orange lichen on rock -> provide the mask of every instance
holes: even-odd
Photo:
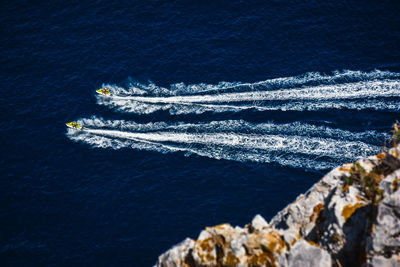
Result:
[[[400,157],[399,156],[399,153],[397,149],[393,149],[392,151],[391,149],[391,155],[395,157],[396,158]]]
[[[243,229],[238,227],[234,228],[228,224],[223,224],[212,227],[208,227],[200,234],[198,240],[194,243],[194,248],[192,253],[194,262],[196,262],[202,266],[236,266],[242,264],[248,264],[245,266],[276,266],[279,259],[280,254],[287,250],[286,244],[281,236],[278,232],[267,227],[258,227],[256,223],[261,223],[263,219],[256,216],[250,226]]]
[[[375,156],[379,159],[380,160],[381,160],[385,159],[386,155],[387,154],[383,152]]]
[[[250,256],[248,262],[249,266],[264,266],[273,267],[277,266],[277,264],[274,259],[272,253],[262,251],[262,252],[256,255],[254,255]]]
[[[296,238],[292,238],[294,239],[290,242],[291,243],[287,245],[292,246],[298,241],[298,240],[302,238],[302,237],[298,231],[296,234]]]
[[[317,247],[322,248],[322,246],[310,240],[305,240],[311,245]]]
[[[212,251],[214,242],[214,238],[212,237],[202,240],[198,241],[197,243],[202,250],[204,251],[208,251],[208,252]]]
[[[393,192],[396,192],[398,190],[399,186],[400,178],[397,178],[393,180],[392,184],[392,188]]]
[[[204,263],[205,262],[212,262],[216,260],[216,258],[213,253],[212,253],[215,248],[216,241],[214,237],[211,237],[206,239],[198,241],[196,244],[200,249],[198,249],[199,253],[198,254]]]
[[[230,253],[229,253],[226,255],[225,262],[223,262],[223,266],[229,266],[227,267],[233,266],[237,266],[237,265],[240,261],[234,254]]]
[[[278,261],[278,256],[286,249],[286,245],[281,235],[278,232],[272,231],[268,233],[264,232],[258,232],[250,236],[247,240],[245,246],[248,257],[248,264],[251,266],[257,266],[261,265],[272,266],[276,266],[276,262]]]
[[[356,198],[359,202],[360,201],[368,202],[369,201],[365,198],[361,196],[357,195],[356,194]]]
[[[349,184],[345,184],[342,188],[342,192],[344,193],[347,192],[350,186]]]
[[[324,204],[322,203],[320,203],[315,206],[314,205],[313,212],[313,213],[310,217],[310,222],[311,222],[316,218],[318,218],[320,214],[324,207]]]
[[[271,252],[275,252],[279,254],[281,254],[284,249],[286,249],[286,245],[280,234],[276,232],[270,232],[269,234],[265,235],[263,235],[263,241],[261,244],[264,251],[266,249]]]
[[[351,166],[347,166],[350,164],[346,164],[344,165],[340,167],[339,166],[339,171],[342,171],[347,172],[351,171]]]
[[[353,215],[356,210],[362,207],[366,206],[366,204],[365,203],[357,202],[357,203],[353,205],[349,204],[344,206],[342,212],[342,216],[343,216],[345,221],[346,221]]]

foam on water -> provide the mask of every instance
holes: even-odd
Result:
[[[356,133],[344,130],[298,122],[284,124],[266,123],[251,123],[241,120],[214,121],[207,123],[173,123],[161,122],[142,124],[121,120],[109,120],[94,117],[80,120],[85,127],[84,131],[68,130],[68,135],[72,140],[85,142],[96,147],[119,149],[128,147],[140,150],[157,151],[163,153],[179,151],[189,154],[195,154],[216,159],[263,162],[273,162],[286,166],[316,169],[326,169],[347,161],[377,153],[381,149],[374,144],[381,144],[389,136],[373,131],[368,131]],[[356,110],[367,109],[391,111],[399,111],[400,87],[400,74],[376,70],[371,72],[351,71],[335,72],[331,75],[316,73],[309,73],[298,76],[272,79],[255,83],[223,82],[216,85],[203,84],[187,85],[180,83],[171,85],[169,89],[150,84],[132,83],[128,89],[110,85],[102,85],[110,89],[112,96],[98,96],[98,103],[124,111],[146,114],[161,110],[167,110],[173,114],[201,113],[206,111],[219,112],[253,109],[261,111],[270,110],[290,110],[351,109]]]
[[[81,141],[97,147],[118,149],[128,147],[140,150],[157,151],[163,153],[180,151],[216,159],[222,159],[242,161],[267,162],[273,162],[287,166],[314,169],[326,169],[343,162],[353,160],[358,157],[364,157],[378,152],[380,148],[369,143],[372,136],[386,137],[372,131],[361,133],[353,133],[348,131],[316,125],[295,123],[278,125],[271,123],[253,124],[243,121],[218,121],[202,124],[192,124],[178,123],[174,124],[160,123],[138,124],[121,120],[116,121],[104,120],[95,117],[90,119],[84,119],[79,122],[85,125],[85,130],[81,131],[68,130],[68,137],[75,141]]]
[[[110,88],[114,95],[110,97],[98,96],[97,103],[103,105],[123,111],[141,114],[147,114],[161,110],[167,110],[173,114],[202,113],[208,111],[216,112],[239,111],[247,109],[266,110],[296,110],[294,111],[329,109],[351,109],[360,110],[365,109],[399,111],[398,98],[400,98],[400,81],[397,73],[375,71],[368,73],[356,72],[338,73],[333,76],[313,75],[309,74],[302,77],[281,78],[252,84],[241,83],[221,85],[217,88],[241,88],[241,91],[228,91],[219,89],[218,93],[215,88],[203,85],[198,88],[193,86],[185,87],[189,90],[184,91],[183,86],[178,90],[157,89],[144,91],[124,91],[122,95],[120,89]],[[354,81],[339,84],[323,84],[330,82],[341,81],[352,80]],[[318,85],[305,85],[311,83],[323,83]],[[293,88],[286,88],[289,84]],[[271,89],[272,84],[276,87]]]
[[[167,103],[163,104],[155,103],[146,103],[137,101],[109,98],[111,99],[99,98],[98,100],[98,104],[108,106],[124,112],[128,112],[140,114],[150,114],[157,111],[163,110],[167,110],[172,114],[200,114],[206,112],[235,112],[252,109],[259,111],[315,111],[325,109],[346,109],[361,110],[394,111],[398,112],[400,109],[399,100],[385,99],[384,101],[375,99],[352,100],[342,101],[338,100],[328,101],[298,101],[294,100],[289,102],[281,103],[263,103],[262,105],[258,103],[252,104],[215,104],[187,103],[183,102],[179,103]]]
[[[122,120],[107,120],[93,116],[92,118],[84,119],[78,121],[89,128],[116,129],[125,131],[142,132],[147,132],[167,130],[184,132],[188,132],[192,131],[205,133],[218,132],[229,132],[246,133],[250,132],[260,134],[277,134],[284,133],[288,135],[302,135],[312,137],[324,137],[347,140],[355,140],[367,142],[384,142],[382,141],[390,136],[385,133],[379,133],[375,131],[367,131],[358,133],[354,133],[346,130],[338,129],[329,127],[297,122],[278,124],[272,122],[260,123],[252,123],[242,120],[234,120],[214,121],[206,123],[184,123],[180,122],[176,123],[154,122],[143,124]]]
[[[289,88],[308,85],[309,84],[315,85],[345,83],[379,79],[400,78],[400,73],[396,73],[387,71],[376,70],[368,72],[349,70],[342,71],[335,71],[330,74],[324,74],[317,72],[311,72],[296,76],[276,78],[266,80],[252,83],[234,82],[220,82],[216,85],[203,83],[186,85],[185,83],[176,83],[171,85],[170,88],[166,88],[158,86],[153,83],[146,84],[135,82],[131,82],[127,89],[111,84],[103,84],[102,87],[106,87],[113,91],[115,94],[122,95],[140,95],[163,96],[185,95],[190,94],[213,93],[218,93],[222,91],[238,90],[241,91],[251,91],[260,89],[263,90],[270,90],[282,88]]]

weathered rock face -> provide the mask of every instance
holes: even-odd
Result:
[[[187,239],[161,255],[156,266],[164,267],[175,266],[400,266],[400,189],[400,145],[387,152],[336,168],[326,175],[315,185],[280,212],[268,223],[259,215],[255,216],[252,222],[243,228],[224,224],[207,228],[201,232],[197,240]]]
[[[330,256],[328,252],[314,244],[307,242],[303,239],[295,243],[295,245],[291,247],[290,251],[280,259],[279,264],[281,266],[297,267],[302,266],[308,266],[312,267],[315,266],[324,267],[331,266],[332,261]]]
[[[188,238],[182,242],[176,245],[172,248],[163,254],[159,257],[159,266],[175,266],[173,267],[182,266],[191,266],[191,264],[189,256],[191,252],[194,247],[195,243],[192,239]]]
[[[393,174],[388,176],[381,184],[385,191],[386,197],[377,205],[377,215],[375,220],[373,223],[373,231],[371,236],[367,240],[367,255],[371,256],[368,260],[369,265],[384,266],[400,266],[400,190],[398,190],[400,178],[400,170],[396,170]]]
[[[272,266],[276,265],[282,252],[287,250],[286,244],[283,240],[281,235],[269,226],[267,222],[258,214],[253,220],[251,224],[243,228],[237,227],[234,228],[228,224],[224,224],[213,227],[208,227],[200,233],[197,241],[187,239],[183,242],[177,245],[159,257],[159,261],[157,266],[245,266],[260,266],[265,265]]]

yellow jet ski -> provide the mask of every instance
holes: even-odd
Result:
[[[107,88],[102,88],[95,91],[97,92],[97,93],[101,95],[107,96],[111,96],[111,93],[109,89]]]
[[[70,123],[66,123],[66,126],[73,129],[78,130],[82,130],[83,128],[83,126],[77,122],[68,122]]]

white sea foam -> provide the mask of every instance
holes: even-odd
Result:
[[[126,112],[132,112],[140,114],[148,114],[160,110],[168,110],[173,114],[200,113],[208,111],[218,112],[237,111],[248,109],[265,110],[293,110],[297,111],[327,109],[354,109],[358,110],[365,109],[399,111],[400,107],[394,98],[400,98],[400,80],[386,79],[384,80],[376,79],[371,80],[340,84],[299,87],[286,89],[264,90],[258,90],[238,92],[227,92],[215,94],[188,94],[169,96],[120,95],[116,94],[110,97],[98,96],[98,104],[105,105]],[[241,84],[241,86],[254,87],[249,84]]]
[[[355,133],[343,130],[308,124],[293,123],[280,125],[271,123],[254,124],[243,121],[226,121],[201,124],[190,124],[178,123],[174,124],[160,123],[139,124],[123,121],[109,121],[95,118],[81,120],[80,123],[85,124],[85,130],[81,131],[68,130],[68,135],[72,140],[81,141],[97,147],[109,147],[115,149],[126,147],[142,150],[158,151],[163,153],[179,151],[217,159],[222,159],[242,161],[269,162],[274,162],[287,166],[317,169],[326,169],[344,161],[353,160],[358,157],[363,157],[379,152],[379,147],[369,144],[370,137],[378,134],[373,131],[361,133]]]
[[[262,134],[279,134],[284,133],[287,135],[302,135],[312,137],[323,137],[347,140],[357,140],[367,142],[372,139],[375,141],[380,142],[389,137],[388,134],[380,133],[372,130],[368,131],[355,133],[345,130],[322,126],[315,125],[307,123],[294,122],[290,123],[278,124],[272,122],[260,123],[252,123],[242,120],[234,120],[214,121],[206,123],[180,123],[152,122],[143,124],[122,120],[106,120],[101,118],[94,117],[86,119],[82,119],[78,121],[88,128],[117,129],[125,131],[138,132],[170,131],[187,132],[200,132],[204,133],[221,132],[251,133]]]
[[[287,166],[317,169],[323,169],[335,166],[344,161],[350,161],[376,153],[381,149],[373,144],[381,144],[387,135],[371,131],[357,133],[329,127],[297,122],[284,124],[266,123],[251,123],[241,120],[229,120],[195,124],[162,122],[142,124],[120,120],[105,120],[95,117],[79,121],[86,127],[84,131],[69,131],[68,136],[73,140],[82,141],[97,147],[108,147],[116,149],[129,147],[141,150],[157,151],[163,153],[178,151],[212,158],[242,161],[273,162]],[[127,88],[106,84],[102,86],[109,88],[112,93],[112,97],[98,96],[98,103],[123,111],[146,114],[161,110],[166,110],[173,114],[194,114],[209,111],[214,112],[237,111],[252,109],[260,111],[277,110],[303,111],[308,110],[335,109],[400,111],[400,74],[376,70],[371,72],[351,71],[335,72],[330,75],[311,73],[298,76],[272,79],[255,83],[221,82],[217,85],[203,84],[186,85],[182,83],[172,84],[169,89],[151,83],[147,84],[133,83]]]
[[[103,84],[103,87],[106,87],[116,94],[126,95],[150,95],[154,96],[158,95],[165,96],[181,95],[218,92],[229,90],[249,90],[251,91],[260,89],[262,90],[266,90],[278,88],[288,88],[297,87],[309,84],[317,85],[320,84],[328,84],[345,83],[369,80],[396,78],[400,78],[400,73],[376,70],[369,72],[367,72],[348,70],[342,71],[335,71],[331,74],[324,74],[317,72],[311,72],[296,76],[268,79],[268,80],[251,83],[235,82],[220,82],[217,84],[209,84],[203,83],[186,85],[185,83],[177,83],[173,84],[168,88],[158,86],[153,83],[145,84],[135,82],[131,82],[127,89],[111,84]]]

